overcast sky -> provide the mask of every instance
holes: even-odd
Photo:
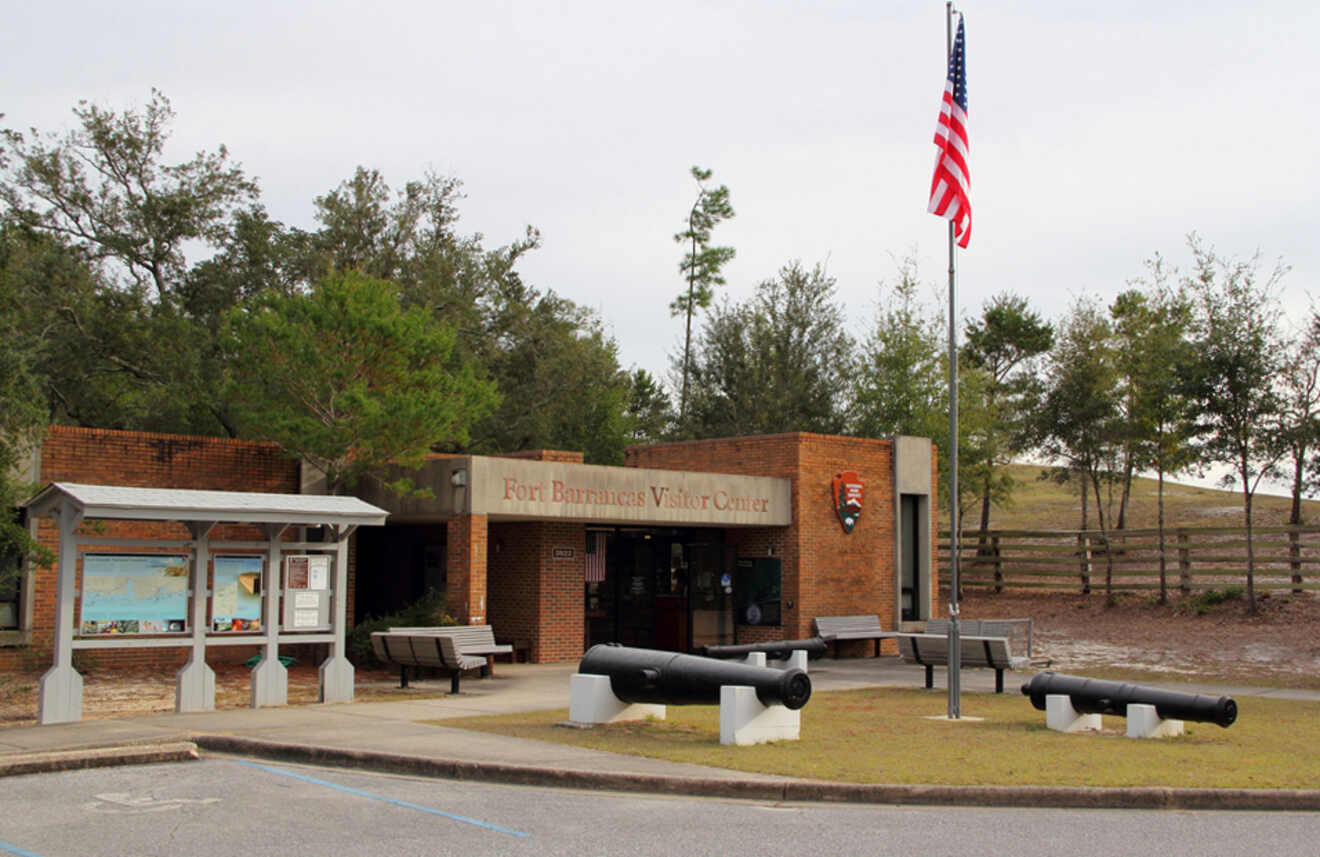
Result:
[[[925,209],[935,149],[931,140],[945,73],[945,8],[943,2],[595,2],[351,2],[66,2],[14,4],[0,33],[0,107],[6,127],[68,130],[79,98],[117,109],[142,106],[159,87],[177,110],[171,161],[223,143],[260,186],[272,217],[305,228],[314,227],[312,201],[363,165],[380,169],[393,188],[430,170],[459,177],[465,188],[461,227],[502,246],[536,225],[545,242],[520,268],[527,282],[596,309],[619,344],[622,361],[662,376],[683,332],[666,307],[682,288],[675,242],[697,190],[687,170],[699,163],[728,185],[737,217],[716,229],[716,242],[736,248],[724,294],[739,301],[791,259],[826,265],[859,334],[874,316],[881,281],[893,279],[898,257],[916,253],[923,280],[944,288],[947,227]],[[1187,233],[1195,230],[1224,254],[1290,264],[1283,298],[1299,321],[1320,289],[1320,171],[1315,162],[1319,96],[1310,41],[1320,22],[1315,4],[1296,2],[1004,2],[966,5],[973,219],[972,245],[959,255],[959,312],[972,315],[997,292],[1017,291],[1047,318],[1058,318],[1077,294],[1112,298],[1155,252],[1185,267]]]

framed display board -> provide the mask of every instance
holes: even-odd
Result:
[[[261,629],[262,607],[262,577],[265,559],[260,556],[240,556],[218,555],[213,558],[213,595],[211,605],[211,630],[218,632],[238,632],[257,631]]]
[[[301,631],[326,630],[330,628],[330,595],[329,588],[331,556],[326,554],[289,555],[283,560],[284,570],[283,614],[282,625],[285,631]]]
[[[83,579],[79,634],[87,635],[183,633],[187,630],[189,570],[188,557],[177,555],[105,554],[89,553],[83,555]]]

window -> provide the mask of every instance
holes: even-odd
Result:
[[[20,629],[22,623],[21,600],[24,578],[24,563],[21,553],[13,546],[6,544],[0,544],[0,631],[8,631]],[[21,528],[24,524],[25,514],[20,510],[14,510],[12,521]]]
[[[0,630],[13,630],[19,628],[20,618],[20,606],[19,599],[23,574],[23,565],[19,552],[7,546],[0,547]]]

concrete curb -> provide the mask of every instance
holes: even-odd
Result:
[[[1320,811],[1320,790],[1054,787],[1048,786],[951,786],[888,784],[852,784],[821,781],[747,778],[734,780],[539,768],[527,766],[462,761],[281,743],[223,735],[196,735],[195,745],[210,752],[257,757],[286,762],[365,769],[377,772],[520,785],[785,802],[811,802],[998,807],[1288,811]]]
[[[200,758],[196,744],[187,741],[158,744],[125,745],[42,752],[0,757],[0,777],[126,765],[135,765],[196,760]]]

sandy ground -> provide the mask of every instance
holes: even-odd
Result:
[[[1320,687],[1320,599],[1311,595],[1262,598],[1257,615],[1247,615],[1242,600],[1231,600],[1200,613],[1190,601],[1162,607],[1133,596],[1122,597],[1117,605],[1107,608],[1102,594],[1018,593],[987,594],[968,591],[960,601],[963,618],[1033,618],[1034,655],[1050,658],[1052,669],[1068,672],[1115,670],[1179,679],[1276,686]],[[174,710],[174,672],[90,670],[84,675],[83,717],[92,718]],[[38,672],[0,674],[0,728],[35,723]],[[435,694],[435,686],[399,689],[397,671],[378,669],[357,670],[356,698],[363,700]],[[243,708],[249,704],[249,670],[241,665],[217,665],[217,708]],[[315,703],[317,695],[316,667],[302,663],[289,669],[289,703]]]
[[[1262,597],[1256,615],[1247,615],[1244,600],[1232,600],[1198,611],[1196,601],[1176,601],[1169,606],[1155,606],[1147,597],[1120,596],[1117,606],[1106,607],[1103,594],[1021,593],[967,593],[961,600],[961,615],[968,618],[1033,618],[1034,654],[1052,658],[1051,668],[1069,672],[1102,669],[1131,670],[1167,677],[1172,680],[1205,678],[1249,684],[1320,687],[1320,600],[1312,595]]]

